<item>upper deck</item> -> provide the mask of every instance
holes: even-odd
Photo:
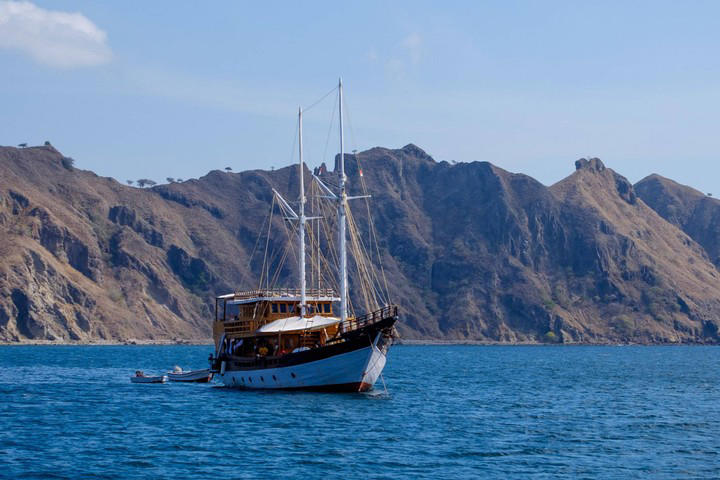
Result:
[[[216,297],[217,300],[223,300],[228,304],[246,304],[258,302],[270,302],[274,301],[293,302],[299,302],[301,299],[301,293],[300,289],[294,289],[286,288],[284,289],[261,289],[236,292]],[[306,300],[309,302],[337,302],[341,300],[338,295],[331,289],[306,289]]]
[[[222,333],[240,336],[252,336],[258,334],[257,330],[261,327],[276,320],[300,315],[301,293],[299,289],[261,289],[236,292],[216,297],[216,305],[214,331],[216,339]],[[314,316],[325,317],[333,317],[332,303],[340,300],[332,289],[307,289],[306,294],[306,319]]]

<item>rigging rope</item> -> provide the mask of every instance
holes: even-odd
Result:
[[[257,237],[254,247],[248,261],[248,265],[247,266],[248,270],[251,270],[252,261],[256,252],[262,236],[262,232],[264,231],[265,223],[270,218],[272,213],[273,205],[271,204],[270,210],[264,218],[260,228],[260,232]],[[274,195],[273,200],[274,202]]]
[[[368,218],[368,222],[370,227],[369,232],[371,238],[370,245],[375,247],[375,251],[377,255],[379,269],[382,277],[386,303],[390,304],[390,290],[388,286],[387,280],[377,237],[377,233],[374,220],[371,213],[370,204],[370,198],[366,196],[365,200]],[[344,110],[345,111],[353,145],[357,148],[357,143],[349,109],[343,97]],[[360,159],[360,154],[355,154],[354,156],[358,165],[359,177],[363,195],[368,195],[367,187],[364,176],[362,174],[362,165]]]
[[[338,90],[338,86],[334,86],[333,88],[317,100],[310,105],[310,106],[303,108],[303,112],[308,111],[319,104],[320,103],[326,98],[334,91]]]
[[[385,291],[385,298],[388,305],[391,301],[387,280],[377,237],[377,233],[374,220],[373,219],[370,207],[370,198],[364,198],[366,205],[371,237],[371,247],[375,245],[375,252],[377,256],[378,264],[381,274]],[[362,187],[363,195],[367,195],[367,188],[364,176],[360,175],[360,182]],[[358,167],[362,172],[362,166],[360,160],[360,156],[359,153],[356,157]]]
[[[262,289],[263,277],[269,277],[269,273],[267,276],[266,273],[267,259],[269,247],[270,233],[275,203],[275,195],[273,195],[269,216],[268,227],[268,231],[266,237],[266,243],[263,260],[262,268],[259,285],[258,289]],[[267,284],[269,279],[265,278]]]
[[[347,214],[348,234],[350,238],[349,248],[353,262],[347,265],[354,275],[350,278],[359,290],[365,309],[369,312],[380,308],[380,303],[389,304],[390,299],[387,279],[384,268],[377,235],[368,198],[365,202],[368,225],[367,242],[363,239],[362,231],[348,205]],[[339,259],[336,244],[337,237],[332,230],[337,228],[337,200],[321,201],[325,194],[316,182],[311,182],[310,193],[312,197],[311,208],[314,216],[321,217],[315,227],[306,230],[309,242],[310,254],[310,286],[317,285],[317,295],[320,295],[321,285],[328,285],[334,289],[338,288],[339,278],[331,271],[339,271]],[[279,206],[283,217],[295,216],[287,211],[287,206],[273,195],[270,212],[263,221],[261,227],[263,231],[267,219],[267,235],[260,282],[261,289],[264,280],[267,288],[273,288],[278,281],[286,261],[291,254],[297,262],[296,242],[293,241],[299,229],[299,225],[288,226],[285,218],[281,222],[287,236],[287,245],[273,253],[269,251],[271,231],[275,206]],[[333,105],[328,132],[322,159],[326,159],[337,108],[337,100]],[[367,186],[363,175],[360,155],[354,154],[360,174],[358,183],[363,195],[367,195]],[[308,111],[336,92],[336,101],[339,94],[339,88],[335,87],[303,110]],[[354,130],[346,104],[343,102],[353,143],[356,145]],[[297,121],[290,161],[294,163],[299,121]],[[348,296],[348,310],[351,317],[355,317],[355,307],[352,297]],[[251,263],[261,240],[259,235],[248,263]],[[271,265],[275,271],[270,275]],[[376,254],[377,264],[373,260]]]
[[[336,96],[336,100],[333,104],[333,107],[330,119],[330,123],[329,125],[328,132],[324,149],[321,159],[322,162],[325,162],[327,157],[327,152],[329,145],[330,137],[332,132],[332,128],[334,123],[337,101],[337,94]],[[339,96],[339,91],[338,94]]]

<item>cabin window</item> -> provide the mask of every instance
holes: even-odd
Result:
[[[216,303],[216,321],[220,321],[224,319],[225,301],[224,299],[218,299]]]
[[[277,303],[273,303],[272,306],[272,313],[278,313],[278,305]]]
[[[283,303],[281,303],[280,306],[280,313],[287,313],[287,304]]]
[[[331,313],[331,307],[329,303],[327,303],[323,306],[325,314],[326,313]]]
[[[226,307],[226,319],[235,319],[239,316],[240,312],[240,305],[236,304],[227,304]]]

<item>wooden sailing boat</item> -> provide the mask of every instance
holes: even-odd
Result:
[[[210,358],[211,370],[226,386],[257,389],[299,389],[360,392],[370,390],[381,375],[393,337],[394,326],[398,318],[398,308],[387,300],[381,304],[364,290],[365,314],[352,316],[349,311],[347,243],[349,210],[347,201],[368,196],[353,197],[347,196],[343,129],[343,89],[341,80],[338,85],[340,146],[337,194],[314,175],[313,179],[322,198],[335,204],[337,231],[337,266],[336,277],[340,294],[329,288],[306,289],[306,224],[308,220],[321,221],[322,217],[306,217],[302,133],[302,109],[298,113],[300,195],[297,212],[273,189],[278,204],[288,220],[297,223],[299,288],[266,288],[231,293],[217,297],[213,330],[216,351]],[[372,275],[368,274],[367,258],[356,258],[362,254],[361,242],[352,243],[359,274],[366,273],[361,288],[371,288]],[[319,241],[316,237],[316,254],[320,255]],[[316,278],[321,279],[319,260]],[[352,236],[354,223],[350,222]],[[339,315],[334,314],[337,306]]]

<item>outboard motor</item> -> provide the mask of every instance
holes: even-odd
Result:
[[[212,353],[208,356],[208,360],[210,367],[210,371],[213,373],[218,373],[220,368],[220,359],[215,357]]]

